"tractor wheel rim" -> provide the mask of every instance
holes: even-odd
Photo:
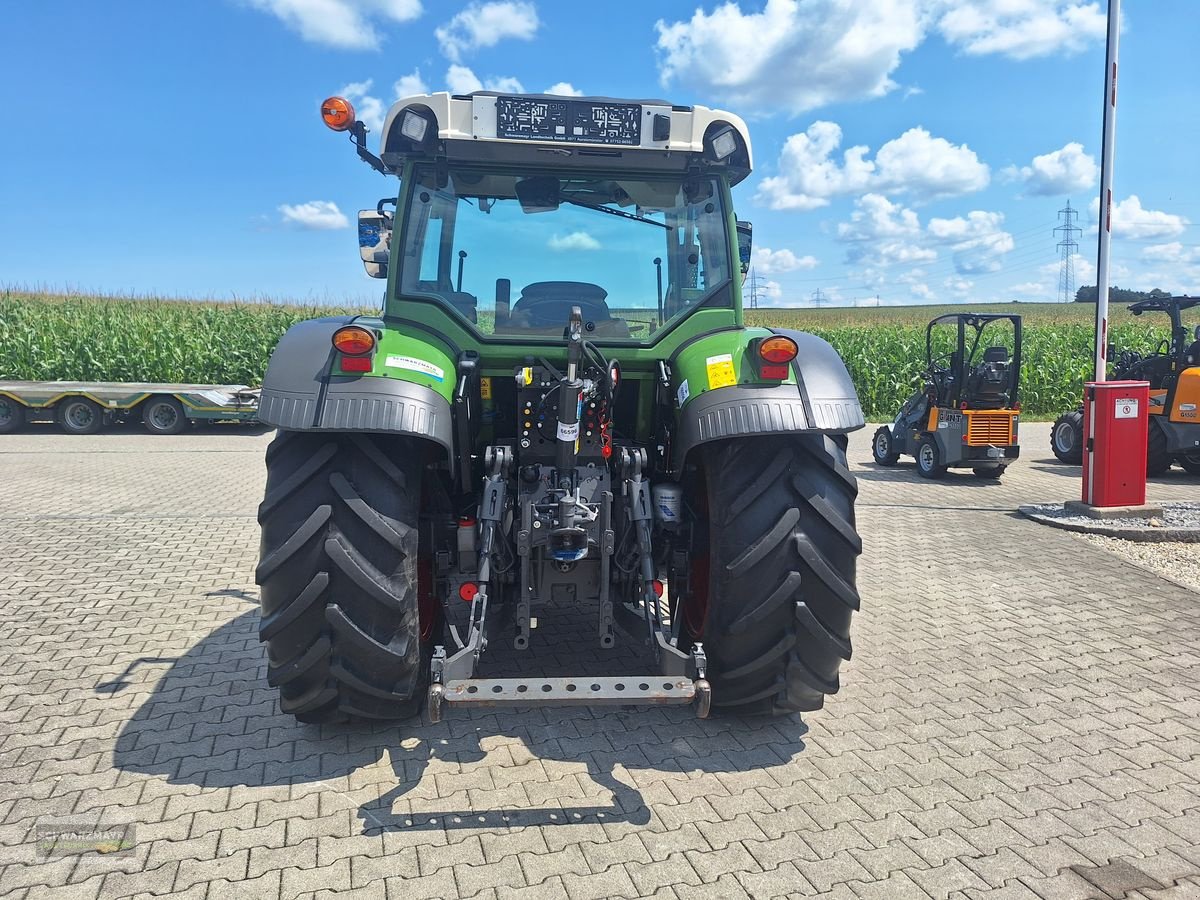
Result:
[[[934,457],[932,445],[927,444],[922,446],[920,453],[920,459],[923,469],[930,470],[934,467]]]
[[[77,428],[84,428],[90,425],[94,419],[93,411],[86,405],[79,402],[68,407],[67,414],[67,418],[71,425]]]
[[[875,452],[877,456],[882,458],[887,456],[890,448],[890,439],[885,433],[881,433],[876,436]]]
[[[1070,424],[1064,422],[1059,425],[1055,433],[1055,442],[1059,449],[1065,451],[1070,451],[1074,445],[1074,430]]]
[[[151,412],[151,418],[153,422],[157,427],[165,429],[174,426],[178,419],[178,412],[174,407],[166,403],[160,403],[155,405]]]

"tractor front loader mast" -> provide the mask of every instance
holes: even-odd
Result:
[[[643,476],[647,456],[643,448],[622,447],[616,461],[626,526],[632,530],[639,558],[637,574],[639,600],[614,604],[611,594],[613,557],[616,550],[609,463],[579,465],[578,443],[581,407],[599,394],[599,385],[584,376],[582,315],[579,307],[572,307],[566,330],[567,369],[553,381],[535,379],[531,366],[517,371],[518,387],[530,396],[519,401],[522,418],[540,418],[533,405],[557,396],[552,470],[503,446],[488,447],[484,455],[485,474],[479,513],[478,558],[466,638],[453,626],[449,629],[457,649],[448,657],[444,646],[435,647],[431,664],[427,709],[431,721],[440,721],[445,703],[468,706],[638,704],[696,704],[698,716],[707,717],[712,702],[703,646],[696,642],[688,654],[680,650],[663,617],[656,584],[652,533],[653,511],[650,486]],[[597,630],[601,647],[612,647],[614,618],[631,634],[643,633],[660,674],[650,675],[482,679],[473,676],[487,643],[489,610],[495,608],[495,557],[510,538],[505,528],[515,509],[515,551],[520,563],[515,610],[515,649],[528,649],[536,587],[535,566],[548,567],[567,577],[583,566],[596,565]],[[516,499],[510,502],[509,490],[515,474]],[[532,441],[521,441],[521,449],[532,454]],[[538,371],[554,371],[547,362]],[[581,575],[580,586],[592,583]]]

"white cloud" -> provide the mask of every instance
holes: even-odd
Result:
[[[990,179],[990,170],[966,144],[956,145],[917,126],[880,146],[873,160],[867,158],[869,147],[857,145],[843,151],[840,162],[832,156],[842,142],[842,130],[836,123],[816,120],[804,133],[792,135],[786,141],[777,166],[779,175],[762,179],[755,199],[775,209],[811,210],[828,205],[832,197],[863,192],[916,192],[924,199],[934,199],[974,192],[986,187]]]
[[[931,218],[928,225],[928,233],[935,240],[948,244],[952,252],[956,271],[961,275],[978,274],[997,271],[1002,268],[1004,255],[1012,251],[1015,245],[1012,235],[1002,229],[1004,218],[1003,213],[974,210],[965,216],[949,219]]]
[[[558,82],[545,89],[544,93],[549,94],[567,96],[583,96],[583,91],[576,88],[569,82]]]
[[[957,276],[952,276],[945,279],[943,283],[948,290],[959,298],[964,298],[969,296],[975,284],[968,279]]]
[[[1054,54],[1073,54],[1105,38],[1107,19],[1100,3],[1069,0],[933,0],[927,4],[936,17],[936,28],[947,41],[970,55],[1000,54],[1018,60]]]
[[[456,64],[452,64],[448,69],[446,75],[446,81],[448,88],[452,94],[467,94],[485,89],[502,93],[524,93],[523,85],[514,77],[488,77],[484,82],[468,67]]]
[[[284,224],[307,230],[335,230],[349,227],[349,220],[339,209],[336,204],[330,201],[310,201],[294,205],[284,204],[278,207]]]
[[[1146,259],[1163,262],[1180,263],[1193,263],[1200,262],[1200,246],[1185,247],[1181,242],[1176,241],[1168,243],[1146,246],[1142,251],[1142,256]]]
[[[660,77],[664,85],[677,84],[689,92],[727,100],[740,108],[766,112],[783,110],[795,114],[831,103],[883,96],[897,86],[890,76],[900,63],[901,54],[916,47],[923,37],[921,3],[905,0],[882,3],[832,0],[768,0],[761,12],[743,13],[736,2],[727,2],[708,13],[698,8],[687,22],[656,22]]]
[[[429,87],[421,77],[419,68],[408,75],[403,76],[394,83],[394,92],[396,99],[421,94],[429,93]]]
[[[347,49],[378,49],[381,41],[375,23],[403,23],[418,18],[422,11],[421,0],[246,0],[250,6],[273,15],[307,41]]]
[[[1112,210],[1112,233],[1114,237],[1122,237],[1134,239],[1161,239],[1179,236],[1191,222],[1179,215],[1143,208],[1139,197],[1135,194],[1115,204]],[[1099,219],[1099,201],[1096,197],[1091,204],[1091,217],[1094,224]]]
[[[502,40],[510,38],[529,40],[533,38],[540,24],[534,3],[516,0],[499,0],[499,2],[471,3],[448,22],[435,30],[435,34],[444,55],[453,62],[461,61],[463,53],[479,48],[494,46]]]
[[[362,121],[370,131],[378,133],[382,128],[386,112],[386,106],[380,98],[370,95],[373,83],[372,78],[365,81],[347,84],[338,93],[353,104],[357,118]]]
[[[1058,150],[1034,157],[1030,165],[1021,167],[1010,166],[1002,172],[1007,179],[1024,181],[1029,193],[1036,196],[1052,196],[1083,192],[1091,189],[1099,176],[1099,167],[1091,155],[1084,152],[1082,145],[1077,142],[1071,142]]]
[[[577,231],[564,235],[554,234],[548,241],[548,248],[558,252],[569,251],[592,251],[601,249],[601,243],[587,232]]]
[[[765,275],[769,275],[814,268],[818,265],[818,261],[814,256],[808,255],[798,257],[789,249],[774,250],[764,247],[754,249],[752,257],[752,264],[758,273]]]
[[[923,245],[923,233],[917,214],[912,210],[890,201],[882,195],[870,193],[859,198],[849,222],[838,224],[837,239],[848,244],[847,262],[873,268],[904,264],[919,264],[937,259],[937,251]]]

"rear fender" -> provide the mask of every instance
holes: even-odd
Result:
[[[677,370],[676,404],[679,409],[672,449],[672,471],[680,473],[690,452],[704,443],[738,436],[798,433],[844,434],[865,426],[865,419],[846,366],[830,344],[812,334],[782,329],[748,329],[711,336],[685,355],[681,351]],[[788,382],[760,382],[745,351],[751,339],[773,333],[793,338],[799,350]],[[735,384],[723,383],[713,361],[727,353],[733,359]],[[728,346],[730,336],[736,336],[736,346]]]
[[[440,446],[448,459],[453,452],[453,424],[449,398],[456,375],[450,350],[435,340],[385,330],[382,321],[368,316],[323,317],[298,323],[285,333],[273,353],[265,375],[258,413],[259,420],[286,430],[389,433],[422,437]],[[379,338],[371,373],[344,375],[332,370],[339,355],[332,346],[332,332],[351,322],[374,330]]]

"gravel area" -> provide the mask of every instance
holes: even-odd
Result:
[[[1130,562],[1199,592],[1200,588],[1200,543],[1134,541],[1092,534],[1080,534],[1081,538],[1096,546],[1113,553]]]
[[[1162,503],[1163,513],[1161,517],[1099,519],[1067,512],[1061,504],[1042,504],[1019,507],[1021,513],[1037,521],[1068,530],[1136,541],[1160,542],[1200,542],[1200,503]]]

